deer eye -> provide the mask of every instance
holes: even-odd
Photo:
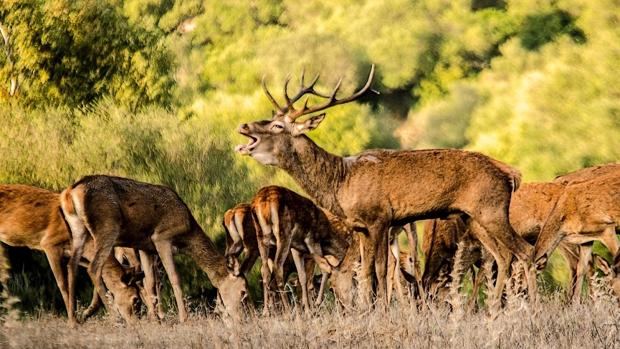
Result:
[[[272,129],[280,131],[284,129],[284,126],[280,124],[273,124],[271,127]]]

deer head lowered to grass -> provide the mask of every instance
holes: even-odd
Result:
[[[92,235],[95,242],[95,255],[89,269],[95,276],[95,286],[102,297],[105,293],[105,288],[101,281],[102,262],[109,257],[114,246],[128,247],[158,254],[172,286],[178,308],[180,321],[184,322],[187,318],[180,281],[173,259],[173,248],[176,247],[193,258],[206,273],[214,286],[218,289],[218,293],[224,305],[231,315],[239,314],[241,305],[248,295],[247,283],[244,277],[227,267],[224,255],[220,253],[198,224],[187,206],[170,187],[140,182],[125,178],[100,175],[84,177],[61,193],[61,206],[72,233],[72,249],[69,264],[69,300],[74,301],[76,267],[87,236]]]
[[[270,293],[271,277],[274,273],[282,304],[288,309],[288,299],[284,291],[285,282],[284,273],[284,265],[290,252],[297,271],[302,292],[302,304],[307,311],[310,307],[307,286],[305,259],[310,256],[323,272],[323,276],[316,303],[320,305],[322,298],[327,277],[332,270],[339,267],[347,252],[352,236],[352,232],[345,222],[327,211],[317,206],[310,200],[286,188],[275,186],[269,186],[261,189],[252,200],[252,209],[256,218],[256,228],[258,247],[262,259],[261,272],[265,301],[264,313],[267,313],[272,305],[272,301]],[[275,253],[272,257],[268,250],[275,244]]]
[[[60,208],[59,194],[43,189],[30,186],[16,185],[0,185],[0,241],[11,246],[21,246],[43,251],[46,255],[67,310],[68,318],[71,323],[76,322],[74,311],[74,307],[69,300],[69,292],[64,270],[66,265],[62,260],[65,254],[70,248],[70,236]],[[127,322],[134,322],[138,290],[128,283],[123,269],[115,258],[110,257],[105,260],[102,271],[104,281],[111,291],[115,308]],[[84,258],[91,261],[95,253],[92,239],[88,239],[85,243]],[[83,315],[84,319],[92,314],[98,307],[97,302],[99,298],[94,296],[93,301]]]
[[[251,139],[249,143],[236,147],[238,153],[251,156],[263,164],[279,167],[289,173],[297,182],[320,206],[341,217],[346,217],[355,229],[366,234],[362,239],[363,253],[360,292],[365,303],[370,305],[372,271],[374,267],[377,278],[377,294],[380,299],[386,300],[387,239],[389,227],[427,218],[441,217],[456,213],[465,213],[476,222],[475,234],[497,260],[501,271],[496,284],[496,292],[501,292],[510,262],[504,255],[498,252],[497,244],[504,245],[522,261],[530,263],[533,247],[515,233],[508,221],[508,210],[512,192],[517,189],[520,179],[519,171],[479,153],[452,149],[412,150],[370,150],[346,158],[327,152],[304,134],[319,126],[325,117],[325,113],[315,114],[334,106],[354,101],[370,90],[375,69],[372,65],[369,77],[363,88],[346,98],[337,98],[342,79],[329,95],[317,92],[315,88],[318,76],[306,87],[302,74],[300,91],[291,98],[288,94],[288,79],[284,86],[286,104],[281,106],[269,92],[263,80],[263,86],[267,96],[276,109],[272,118],[240,125],[237,132]],[[297,109],[294,104],[307,94],[326,99],[322,104],[309,106],[307,101]],[[309,115],[304,121],[300,118]]]

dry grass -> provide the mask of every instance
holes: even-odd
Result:
[[[616,303],[606,298],[581,304],[567,305],[553,299],[533,308],[523,301],[513,301],[493,320],[483,312],[463,315],[458,321],[454,321],[447,309],[433,306],[418,310],[415,305],[394,306],[387,312],[376,310],[364,312],[356,311],[348,313],[324,310],[310,316],[296,313],[270,317],[252,315],[240,323],[227,322],[216,316],[193,315],[188,323],[178,324],[172,316],[161,324],[143,321],[134,326],[118,325],[110,317],[91,320],[75,330],[67,328],[64,318],[45,315],[5,324],[0,335],[0,347],[19,348],[90,348],[97,347],[114,348],[137,347],[151,348],[240,347],[300,347],[304,348],[335,347],[405,347],[409,348],[446,347],[468,348],[505,347],[561,347],[566,348],[589,347],[612,347],[620,342],[620,314]]]

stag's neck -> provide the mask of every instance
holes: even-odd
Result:
[[[306,136],[302,135],[294,138],[293,142],[294,154],[293,159],[288,159],[281,167],[291,175],[307,194],[311,196],[319,205],[338,215],[342,216],[344,213],[337,199],[336,194],[346,175],[346,170],[343,158],[325,151]]]
[[[197,223],[194,223],[195,226],[191,233],[185,237],[184,246],[184,252],[194,259],[194,260],[207,275],[212,284],[217,288],[228,275],[228,270],[225,258],[217,249],[211,240],[204,232]]]

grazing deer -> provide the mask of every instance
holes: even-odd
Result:
[[[390,239],[388,255],[387,288],[387,295],[388,303],[391,302],[393,290],[395,289],[399,300],[402,302],[406,295],[403,286],[403,279],[408,283],[412,284],[420,290],[420,283],[419,268],[417,254],[417,231],[414,222],[400,227],[390,227]],[[398,241],[398,237],[402,230],[406,233],[408,240],[408,252],[400,251],[400,247]]]
[[[165,315],[161,301],[161,283],[158,277],[157,268],[158,260],[157,256],[142,250],[138,251],[139,255],[137,254],[135,249],[130,248],[116,247],[114,250],[115,257],[121,263],[125,260],[129,263],[129,267],[133,269],[133,272],[137,275],[143,274],[143,282],[138,284],[141,300],[147,307],[147,315],[150,320],[158,320],[163,319]],[[96,291],[92,297],[97,297]]]
[[[257,239],[254,220],[251,205],[246,203],[241,203],[230,209],[225,212],[223,221],[223,225],[226,231],[226,256],[229,261],[229,265],[233,264],[232,259],[238,260],[242,252],[245,253],[245,258],[240,268],[241,273],[245,275],[250,271],[259,255]]]
[[[580,297],[581,282],[591,258],[592,242],[599,239],[615,258],[618,254],[619,247],[616,232],[620,226],[620,169],[616,172],[586,180],[569,183],[557,200],[544,225],[535,246],[535,259],[537,266],[542,267],[546,262],[548,256],[558,244],[562,241],[580,245],[580,256],[577,271],[577,279],[573,293],[574,298]]]
[[[345,158],[329,153],[317,145],[304,134],[318,127],[325,117],[325,113],[316,114],[331,107],[356,100],[370,89],[374,73],[374,64],[364,88],[348,97],[340,99],[336,96],[342,83],[341,79],[330,95],[321,94],[314,89],[318,76],[306,87],[302,73],[300,91],[293,98],[288,95],[288,79],[284,86],[285,105],[281,106],[270,94],[263,79],[263,87],[268,98],[277,110],[271,119],[239,125],[238,133],[251,139],[249,143],[235,147],[238,153],[251,156],[262,164],[283,168],[321,206],[341,217],[346,217],[356,230],[364,232],[361,285],[366,305],[370,302],[370,283],[374,266],[377,278],[377,295],[385,304],[388,233],[389,227],[427,218],[441,217],[456,213],[466,213],[475,223],[476,235],[497,260],[501,272],[496,283],[496,291],[501,293],[510,263],[497,249],[496,245],[504,245],[526,264],[530,262],[533,248],[513,231],[508,219],[508,210],[512,192],[517,189],[520,179],[519,171],[479,153],[452,149],[442,149],[410,151],[372,150]],[[293,105],[306,94],[328,99],[323,103],[309,107],[307,101],[299,110]],[[299,121],[303,115],[312,115],[304,121]]]
[[[234,315],[238,314],[240,306],[247,296],[247,284],[245,278],[227,267],[225,258],[215,247],[213,243],[205,234],[186,205],[173,190],[165,186],[144,183],[129,179],[102,175],[84,177],[61,193],[61,206],[72,232],[72,249],[69,264],[69,300],[74,303],[75,277],[77,262],[82,254],[84,243],[89,234],[93,236],[96,252],[89,269],[95,274],[95,286],[101,297],[105,294],[105,287],[101,281],[102,261],[109,257],[114,246],[129,247],[152,253],[157,252],[163,264],[173,289],[178,308],[180,321],[184,322],[187,318],[179,277],[174,264],[173,255],[173,247],[177,247],[183,252],[191,256],[207,274],[212,283],[217,289],[223,303],[230,314]]]
[[[284,291],[285,282],[284,275],[284,264],[290,251],[296,267],[302,291],[302,302],[306,310],[310,308],[307,287],[307,276],[305,270],[304,257],[310,255],[324,273],[319,294],[321,300],[327,275],[342,262],[349,244],[350,234],[348,227],[343,221],[327,211],[318,207],[310,200],[285,188],[276,186],[269,186],[261,189],[252,200],[252,208],[256,217],[258,247],[262,262],[261,269],[265,301],[266,313],[272,304],[269,287],[272,273],[275,274],[276,283],[282,303],[287,310],[289,306],[287,297]],[[270,247],[276,245],[275,257],[271,257],[268,252]]]
[[[65,253],[70,247],[70,236],[60,208],[59,194],[44,189],[23,185],[0,185],[0,240],[10,246],[27,247],[31,249],[43,251],[46,255],[67,310],[68,317],[70,322],[75,322],[75,315],[68,298],[68,290],[64,272],[65,266],[62,260]],[[113,295],[115,308],[127,322],[133,322],[138,294],[136,288],[129,285],[127,277],[119,263],[114,258],[107,258],[104,264],[102,273],[104,282],[110,289]],[[94,253],[94,248],[92,240],[85,241],[84,256],[87,260],[92,260]],[[98,308],[95,299],[83,314],[84,319],[89,316]]]
[[[251,269],[259,255],[259,249],[257,239],[257,230],[261,229],[256,221],[250,204],[242,203],[226,211],[224,215],[223,223],[226,233],[226,255],[229,267],[233,267],[239,264],[239,260],[241,253],[245,253],[245,258],[241,264],[240,272],[246,275]],[[306,288],[309,290],[314,288],[313,281],[314,269],[315,265],[314,260],[307,256],[304,258],[305,274],[311,276],[306,279]],[[294,271],[295,266],[292,258],[289,254],[284,266],[284,279],[287,280],[290,273]],[[276,250],[274,245],[272,248],[268,248],[268,254],[273,261]],[[323,278],[320,290],[324,288],[325,279]],[[321,294],[316,301],[320,304],[321,298]]]

